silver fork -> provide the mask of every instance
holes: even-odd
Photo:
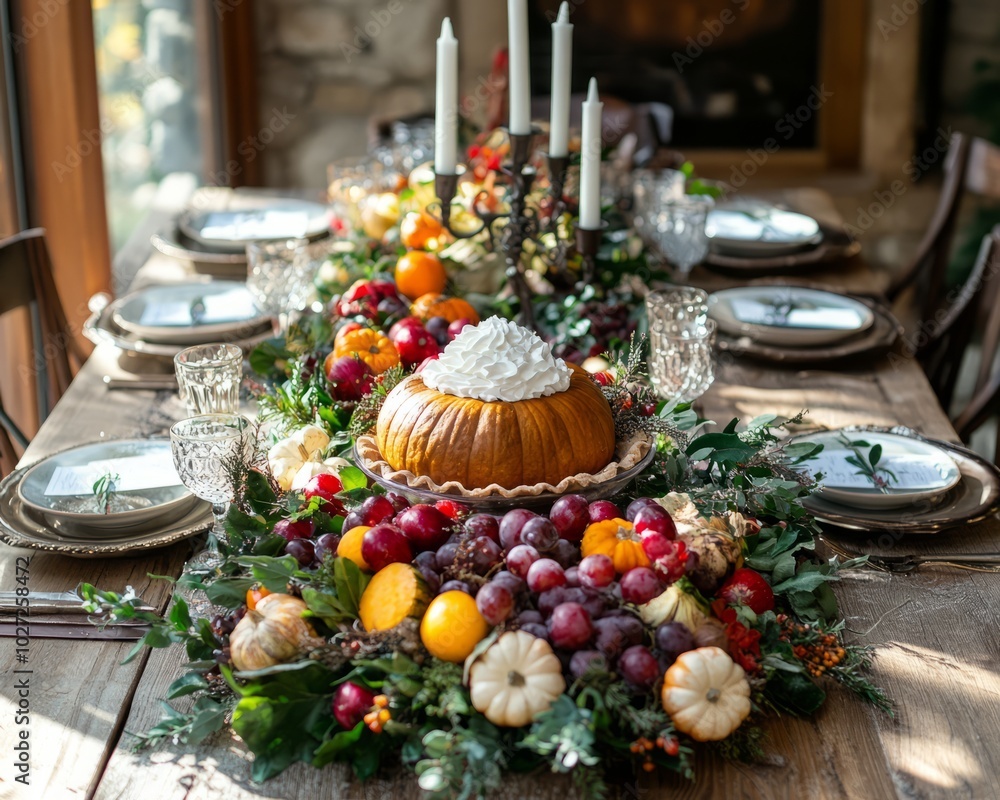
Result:
[[[943,566],[977,572],[992,573],[1000,573],[1000,553],[959,554],[953,553],[926,555],[911,554],[896,556],[887,556],[869,555],[866,564],[875,570],[895,574],[905,574],[913,572],[923,566]],[[852,553],[824,536],[820,536],[819,539],[836,554],[844,558],[856,558],[865,554]]]

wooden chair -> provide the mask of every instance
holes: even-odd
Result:
[[[940,300],[947,292],[946,279],[962,199],[967,194],[1000,198],[1000,147],[980,138],[970,137],[961,133],[953,133],[944,166],[944,180],[936,209],[913,258],[893,279],[884,295],[894,304],[908,289],[916,289],[924,299],[917,310],[922,320],[931,320],[941,307]]]
[[[920,328],[910,339],[917,344],[916,353],[943,408],[949,409],[953,401],[955,389],[963,358],[976,330],[978,320],[986,315],[988,321],[984,338],[983,356],[978,372],[976,389],[977,394],[987,382],[992,372],[992,361],[1000,335],[1000,320],[994,320],[995,313],[986,314],[982,312],[992,310],[988,301],[995,293],[997,286],[997,274],[1000,270],[1000,225],[984,238],[972,271],[962,286],[948,293],[945,306],[932,318],[921,323]]]
[[[963,410],[954,417],[953,424],[960,437],[965,442],[990,419],[997,416],[1000,411],[1000,372],[994,366],[1000,347],[1000,304],[993,298],[991,303],[987,294],[984,304],[984,320],[980,362],[971,398]],[[987,270],[1000,271],[1000,226],[996,226],[984,242],[983,249],[991,248]],[[994,459],[1000,466],[1000,426],[998,424],[994,454]]]
[[[44,420],[71,382],[74,373],[84,359],[63,310],[54,282],[44,229],[30,229],[0,241],[0,317],[17,308],[27,307],[32,310],[32,333],[33,361],[19,366],[20,374],[34,381],[40,420]],[[12,457],[16,463],[14,443],[24,448],[29,441],[5,411],[0,400],[0,473],[6,474],[13,466]]]
[[[933,316],[938,300],[943,294],[948,262],[961,200],[965,189],[971,143],[970,138],[961,133],[953,133],[944,167],[945,176],[937,207],[914,256],[906,267],[895,276],[886,292],[887,299],[895,303],[902,293],[908,289],[919,285],[925,299],[920,305],[921,320],[928,320]]]

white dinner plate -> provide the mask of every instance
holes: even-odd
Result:
[[[241,251],[248,244],[261,241],[306,238],[311,239],[319,238],[329,233],[329,218],[327,208],[321,204],[297,199],[261,197],[259,207],[232,209],[194,209],[184,212],[178,219],[178,227],[182,233],[203,246],[220,250]]]
[[[713,250],[729,255],[753,257],[768,257],[786,254],[819,244],[823,236],[818,222],[810,216],[781,209],[768,204],[744,200],[719,205],[709,212],[706,229]]]
[[[957,463],[944,449],[924,440],[898,434],[843,430],[798,435],[794,440],[813,442],[825,446],[820,454],[802,465],[812,474],[822,473],[823,477],[817,492],[818,498],[846,507],[879,510],[903,508],[934,499],[951,490],[962,480],[962,473]],[[867,474],[858,474],[858,467],[848,462],[847,458],[860,456],[865,461],[875,446],[881,447],[881,455],[877,462],[878,476],[888,483],[882,488],[877,487]],[[853,449],[844,442],[842,436],[853,442],[864,442]]]
[[[164,439],[125,439],[99,442],[79,446],[47,457],[27,469],[17,487],[17,493],[25,505],[58,529],[70,528],[79,535],[114,538],[158,525],[168,525],[188,512],[198,500],[181,482],[174,468],[170,442]],[[113,495],[111,513],[104,513],[93,492],[93,483],[104,474],[116,476],[121,489]]]
[[[110,307],[113,321],[123,330],[151,343],[176,344],[201,344],[223,339],[241,338],[240,333],[246,334],[263,327],[269,318],[259,311],[245,283],[233,281],[215,281],[208,283],[185,283],[148,287],[116,300]]]
[[[794,286],[760,285],[722,290],[711,295],[709,314],[724,333],[736,337],[746,336],[761,344],[778,345],[792,347],[811,347],[829,345],[852,337],[870,328],[876,320],[873,311],[866,305],[852,298],[820,290]]]

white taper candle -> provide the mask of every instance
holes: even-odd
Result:
[[[564,0],[561,5],[557,19],[552,25],[553,48],[550,111],[549,155],[561,157],[568,154],[572,51],[572,42],[573,26],[569,21],[569,4]]]
[[[531,100],[529,66],[529,52],[527,0],[508,0],[509,72],[509,129],[512,134],[526,135],[531,133]]]
[[[600,176],[602,137],[602,112],[603,106],[599,98],[596,78],[591,77],[587,99],[582,103],[582,122],[579,219],[580,227],[587,230],[595,230],[601,227],[601,207]]]
[[[457,169],[458,90],[458,42],[454,35],[450,18],[446,17],[442,23],[440,36],[437,40],[437,49],[435,139],[434,169],[441,174],[454,174]]]

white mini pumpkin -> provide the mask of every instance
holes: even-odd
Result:
[[[474,707],[495,725],[506,727],[520,727],[528,724],[540,713],[547,710],[566,689],[560,662],[547,642],[524,631],[513,631],[502,634],[471,666],[469,677],[470,696]]]
[[[320,426],[310,425],[300,429],[290,436],[281,440],[271,447],[268,452],[268,462],[271,472],[283,491],[289,491],[298,472],[307,461],[321,462],[324,450],[329,446],[330,438]]]
[[[676,729],[698,741],[718,741],[724,739],[737,729],[750,712],[750,687],[743,669],[722,649],[713,646],[699,648],[682,654],[666,672],[661,695],[663,708],[670,716]]]

